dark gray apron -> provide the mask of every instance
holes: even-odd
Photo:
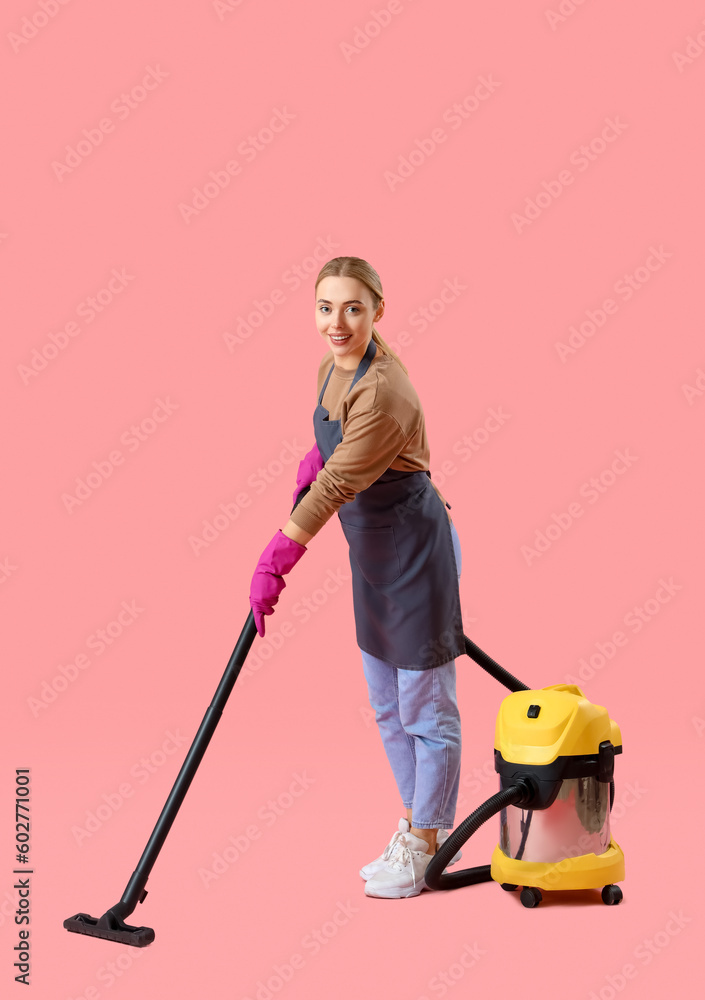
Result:
[[[430,482],[430,472],[387,469],[374,483],[339,508],[338,515],[349,545],[357,644],[363,650],[387,662],[409,669],[423,670],[438,666],[465,653],[457,568],[450,525],[444,505]],[[321,402],[334,367],[333,363],[323,385],[313,417],[315,439],[325,463],[342,440],[341,420],[329,420],[329,413]],[[347,391],[366,373],[377,349],[372,338]]]

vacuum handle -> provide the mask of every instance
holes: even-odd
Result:
[[[250,611],[212,702],[211,707],[220,714],[225,706],[236,680],[257,634],[257,630],[252,609]],[[293,512],[312,486],[308,485],[298,494],[296,502],[292,508]]]
[[[257,634],[257,630],[252,609],[250,611],[212,702],[211,708],[221,713],[228,699],[236,680]],[[308,485],[298,494],[296,502],[292,508],[292,513],[312,486]]]

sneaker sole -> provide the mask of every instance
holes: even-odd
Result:
[[[379,890],[371,889],[368,881],[365,885],[365,894],[371,897],[378,898],[387,898],[391,899],[400,898],[408,898],[419,894],[425,890],[429,891],[424,879],[420,879],[416,884],[405,888],[396,887],[387,889],[381,888]]]

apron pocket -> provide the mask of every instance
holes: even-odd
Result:
[[[364,577],[369,584],[391,584],[401,575],[401,567],[397,549],[393,526],[371,527],[359,527],[340,521],[352,554],[357,562]]]

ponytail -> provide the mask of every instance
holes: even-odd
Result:
[[[408,370],[399,357],[386,343],[373,325],[372,332],[372,338],[378,346],[382,349],[383,353],[390,355],[399,365],[407,376],[408,374]]]

